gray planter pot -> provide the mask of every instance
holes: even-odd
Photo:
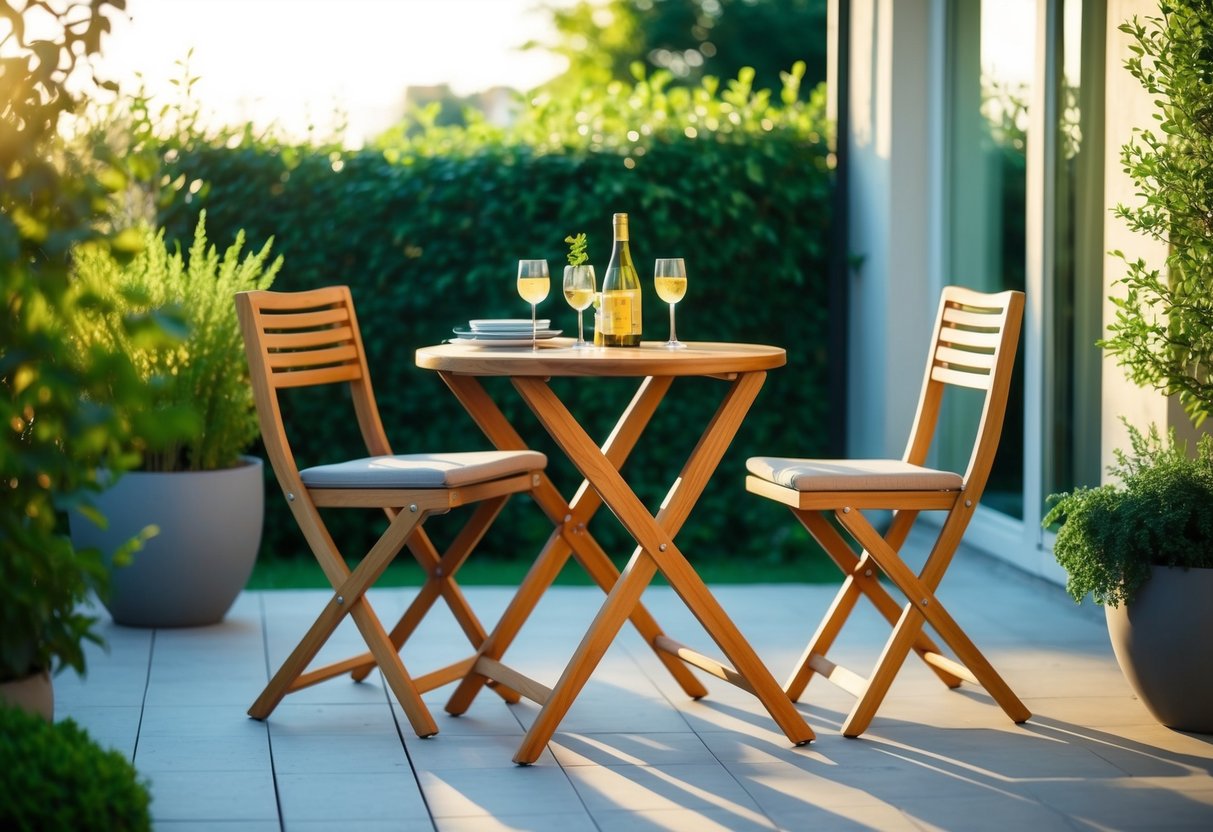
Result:
[[[78,547],[97,547],[110,558],[116,547],[149,525],[157,525],[161,532],[134,555],[131,566],[112,568],[110,597],[105,605],[117,624],[144,627],[180,627],[208,625],[221,621],[251,575],[260,543],[264,512],[264,486],[261,459],[242,457],[242,466],[214,471],[158,473],[134,472],[123,475],[114,486],[97,496],[97,507],[110,523],[105,531],[79,515],[70,518],[72,541]]]
[[[1213,569],[1186,569],[1154,566],[1151,576],[1130,605],[1122,604],[1119,608],[1105,607],[1108,628],[1116,658],[1127,680],[1151,713],[1162,724],[1173,729],[1213,734]]]

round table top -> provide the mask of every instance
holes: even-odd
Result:
[[[573,338],[554,338],[541,342],[538,351],[527,347],[499,347],[451,343],[417,349],[416,364],[422,368],[464,375],[560,377],[565,376],[605,376],[622,377],[716,375],[769,370],[786,364],[786,351],[782,348],[768,345],[706,342],[687,342],[687,349],[668,350],[662,342],[644,342],[638,347],[624,347],[572,349]]]

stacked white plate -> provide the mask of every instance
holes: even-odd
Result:
[[[468,343],[499,346],[530,346],[532,341],[532,321],[528,318],[516,319],[481,319],[471,320],[466,328],[457,326],[453,331],[456,336],[454,343]],[[561,330],[550,329],[550,319],[538,319],[535,324],[537,330],[535,336],[537,340],[546,340],[560,335]]]

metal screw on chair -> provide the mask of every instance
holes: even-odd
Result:
[[[870,568],[866,569],[865,569],[864,573],[865,577],[871,577],[873,574],[873,570]]]
[[[296,498],[294,494],[292,493],[287,493],[287,498],[288,502],[294,502]]]
[[[540,483],[540,476],[536,474],[532,478],[532,485],[537,487]]]
[[[344,603],[344,597],[340,595],[337,595],[335,600],[338,605],[343,605]]]
[[[409,506],[409,510],[411,513],[415,513],[419,510],[416,504],[410,504]]]
[[[843,513],[850,513],[852,509],[848,506],[843,508]]]
[[[923,599],[922,599],[920,603],[923,607],[929,605],[929,599],[925,598]]]
[[[663,543],[658,546],[659,551],[663,552],[667,550],[667,545]]]
[[[966,500],[965,503],[965,508],[972,507],[973,504],[971,500]]]
[[[435,577],[439,577],[439,578],[444,576],[444,570],[440,567],[435,568],[433,573]]]
[[[565,514],[567,515],[563,518],[565,523],[569,523],[572,519],[572,515],[570,514]]]

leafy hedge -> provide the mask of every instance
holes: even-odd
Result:
[[[423,113],[369,148],[305,147],[239,135],[222,140],[178,142],[163,154],[162,182],[173,183],[159,218],[169,236],[186,240],[204,208],[211,238],[221,244],[243,230],[254,249],[271,237],[286,263],[274,287],[282,292],[346,282],[354,294],[381,411],[396,451],[479,448],[486,442],[436,376],[414,366],[414,350],[450,336],[451,327],[474,317],[524,317],[528,310],[513,288],[519,258],[547,257],[558,275],[568,233],[587,232],[590,260],[602,274],[609,256],[611,213],[630,213],[633,255],[644,274],[657,256],[684,256],[689,265],[690,289],[678,311],[682,339],[768,342],[788,348],[788,365],[771,373],[759,399],[679,540],[698,553],[775,557],[792,524],[784,511],[743,492],[744,458],[753,453],[820,453],[826,440],[826,258],[831,177],[818,92],[809,102],[798,100],[799,68],[790,73],[779,105],[743,76],[719,91],[712,80],[699,90],[665,90],[661,76],[620,85],[570,101],[535,100],[514,127],[504,130],[476,120],[468,128],[436,128]],[[654,509],[725,389],[718,381],[691,379],[679,382],[624,471]],[[353,422],[337,397],[298,392],[287,404],[298,459],[305,466],[361,451]],[[632,381],[552,382],[593,435],[603,439],[635,387]],[[503,556],[531,556],[551,529],[546,520],[523,498],[510,505],[483,547]],[[264,548],[277,555],[307,551],[283,503],[270,500]],[[540,450],[553,450],[511,390],[489,383],[490,390]],[[364,551],[371,539],[366,517],[343,511],[331,521],[350,551]],[[646,339],[666,339],[669,317],[646,279],[644,329]],[[577,325],[557,286],[538,311],[568,333]],[[557,485],[571,495],[579,479],[559,454],[549,453]],[[613,520],[600,521],[599,538],[616,554],[631,551]]]

